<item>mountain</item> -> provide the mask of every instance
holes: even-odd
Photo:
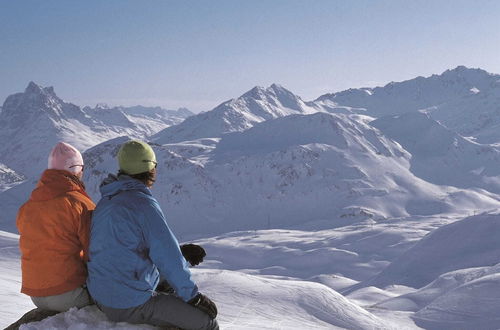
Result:
[[[416,111],[395,116],[385,116],[369,123],[380,130],[384,135],[400,143],[403,148],[411,154],[411,171],[418,177],[434,184],[455,186],[461,188],[481,188],[500,195],[500,150],[495,146],[479,144],[465,138],[435,121],[426,113]]]
[[[157,133],[166,127],[178,124],[188,117],[194,114],[186,108],[181,108],[177,110],[168,110],[158,107],[148,107],[140,106],[126,107],[120,106],[111,108],[106,105],[99,104],[94,108],[86,107],[82,110],[95,121],[101,122],[107,126],[111,126],[111,128],[118,127],[133,129],[134,132],[123,134],[134,136],[141,138]]]
[[[1,192],[8,189],[13,185],[17,183],[22,182],[25,178],[21,175],[17,173],[13,170],[6,166],[0,163],[0,192]]]
[[[216,138],[226,133],[241,131],[245,130],[260,122],[293,114],[304,114],[313,113],[319,111],[315,107],[305,103],[301,98],[279,85],[274,84],[267,88],[256,87],[239,97],[225,102],[210,111],[201,113],[197,115],[190,117],[181,124],[171,127],[165,129],[153,136],[151,140],[160,144],[173,143],[185,141],[194,140],[201,138]]]
[[[396,143],[382,135],[379,131],[368,124],[366,118],[355,115],[319,113],[308,115],[292,115],[262,122],[244,131],[224,134],[221,139],[201,140],[175,144],[152,144],[158,159],[158,177],[152,191],[166,212],[174,231],[182,237],[214,234],[237,230],[249,230],[301,226],[310,221],[328,219],[326,226],[335,226],[346,221],[376,220],[413,215],[427,215],[498,207],[499,203],[492,194],[436,186],[416,177],[410,171],[410,155]],[[116,152],[126,138],[118,138],[89,149],[84,155],[87,166],[84,177],[89,193],[95,201],[99,199],[98,186],[108,173],[117,173]]]
[[[93,109],[87,108],[82,109],[74,104],[65,102],[56,95],[52,87],[42,87],[30,81],[25,91],[9,96],[4,102],[0,116],[0,140],[7,141],[0,146],[0,162],[26,177],[36,177],[45,168],[48,155],[52,147],[59,141],[69,142],[82,151],[99,143],[115,137],[125,135],[137,138],[143,138],[164,128],[181,122],[189,113],[184,110],[174,113],[165,111],[165,115],[158,109],[154,109],[151,113],[147,113],[145,108],[119,108],[107,109],[98,107]]]
[[[355,112],[365,112],[368,116],[379,117],[386,115],[395,115],[435,106],[454,101],[458,99],[476,94],[479,90],[482,94],[500,90],[500,75],[492,74],[480,69],[472,69],[460,66],[452,70],[447,70],[440,75],[433,75],[427,78],[421,77],[401,82],[392,82],[382,87],[370,88],[351,89],[336,93],[322,95],[315,100],[316,104],[333,109],[344,106]]]
[[[456,99],[446,103],[428,108],[425,111],[433,118],[451,130],[463,136],[469,137],[478,143],[487,144],[500,144],[500,88],[482,90],[476,89],[473,93]]]

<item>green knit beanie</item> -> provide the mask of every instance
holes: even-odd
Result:
[[[119,166],[121,171],[127,174],[133,175],[150,171],[155,167],[157,163],[155,154],[153,150],[150,145],[144,142],[136,140],[132,140],[124,143],[121,147],[118,153],[118,158]]]

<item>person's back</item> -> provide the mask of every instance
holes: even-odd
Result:
[[[120,173],[117,178],[111,175],[101,185],[102,197],[93,213],[90,243],[89,275],[87,283],[90,292],[100,309],[112,320],[118,322],[143,323],[159,326],[176,326],[185,329],[219,329],[215,318],[217,311],[215,305],[206,297],[199,293],[181,251],[177,240],[167,224],[163,213],[148,187],[154,182],[156,173],[156,158],[150,146],[140,141],[129,141],[123,145],[119,152]],[[172,287],[176,294],[156,292],[161,277]]]
[[[163,254],[157,256],[156,263],[170,263],[167,267],[172,270],[179,269],[179,276],[184,276],[182,281],[187,290],[186,296],[191,297],[192,291],[196,290],[181,254],[176,255],[178,242],[159,216],[162,212],[144,184],[125,175],[121,175],[115,180],[108,178],[108,183],[101,187],[102,199],[98,202],[93,218],[91,237],[88,285],[95,299],[104,305],[116,308],[125,308],[140,305],[148,300],[159,281],[159,272],[157,266],[149,254],[158,250],[150,245],[157,243],[169,243],[174,245],[169,248],[160,247]],[[168,251],[173,251],[173,255],[167,255]],[[157,234],[158,238],[151,239]]]
[[[19,210],[16,222],[20,236],[20,242],[22,273],[22,292],[30,296],[37,307],[48,310],[65,311],[72,307],[82,307],[91,303],[90,298],[84,287],[87,275],[86,263],[90,226],[91,213],[95,206],[91,200],[85,192],[83,184],[80,180],[83,166],[83,161],[78,151],[69,145],[60,142],[53,150],[49,159],[49,168],[42,175],[30,198]],[[56,162],[62,160],[62,165]]]

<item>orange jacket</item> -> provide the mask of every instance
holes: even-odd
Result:
[[[86,264],[89,238],[91,213],[95,206],[85,191],[82,183],[77,177],[66,171],[49,169],[45,171],[29,199],[19,210],[16,222],[20,237],[20,248],[22,256],[22,292],[30,296],[48,296],[61,294],[74,289],[84,284],[87,276]]]

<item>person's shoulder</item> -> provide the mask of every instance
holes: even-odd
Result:
[[[90,197],[83,193],[79,191],[70,191],[60,197],[64,199],[68,200],[70,204],[75,205],[77,204],[82,206],[88,209],[93,209],[95,208],[95,204],[90,198]]]
[[[151,194],[144,191],[137,189],[139,190],[130,190],[122,192],[122,201],[125,202],[129,202],[135,204],[133,205],[150,206],[156,205],[158,204],[156,200]]]

